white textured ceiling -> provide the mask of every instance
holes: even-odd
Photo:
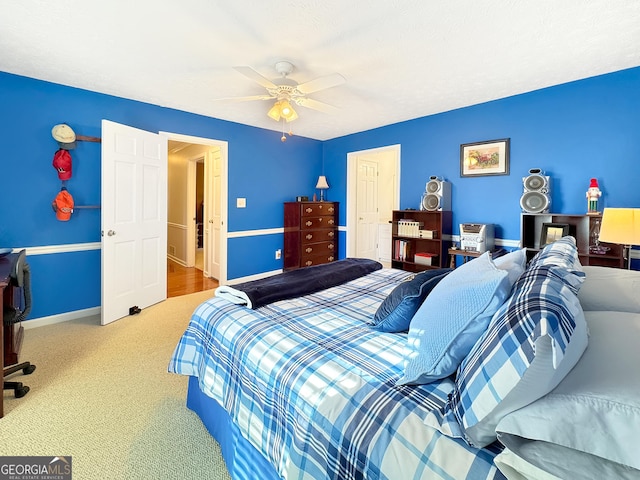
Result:
[[[296,67],[290,78],[302,83],[327,74],[340,73],[347,83],[309,96],[340,108],[336,115],[298,107],[299,119],[290,124],[295,134],[323,140],[554,85],[640,65],[640,0],[255,0],[11,0],[0,3],[0,71],[8,72],[278,131],[283,127],[265,115],[272,101],[235,102],[216,100],[221,98],[264,94],[264,88],[231,68],[246,64],[272,80],[278,77],[274,67],[277,60],[289,60]]]

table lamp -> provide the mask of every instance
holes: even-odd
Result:
[[[315,188],[320,190],[320,201],[324,201],[324,190],[329,188],[326,177],[324,175],[320,175],[318,179],[316,186],[317,187]]]
[[[603,214],[599,237],[599,241],[603,242],[619,244],[624,246],[624,255],[627,266],[630,270],[631,261],[630,254],[631,245],[640,245],[640,209],[624,208],[605,208]]]

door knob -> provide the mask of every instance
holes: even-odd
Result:
[[[117,233],[115,231],[111,230],[110,229],[107,233],[108,236],[113,236]]]

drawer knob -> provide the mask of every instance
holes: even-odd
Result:
[[[333,250],[334,248],[334,244],[329,244],[328,247],[329,250]]]
[[[313,237],[313,235],[311,234],[307,234],[306,237],[307,240],[311,240]]]
[[[332,238],[334,237],[334,233],[335,232],[331,231],[329,232],[328,233],[328,237]]]
[[[313,250],[313,248],[309,247],[308,247],[305,249],[306,253],[311,253]]]
[[[332,219],[328,220],[328,223],[331,225],[335,224],[334,223],[334,221],[335,220]]]
[[[328,259],[328,261],[333,261],[334,259],[334,257],[333,256],[329,256]]]
[[[311,266],[313,262],[309,260],[304,264],[307,266]]]
[[[313,222],[311,221],[307,221],[306,224],[306,226],[312,226],[313,224]]]
[[[334,211],[334,207],[329,207],[328,211],[331,213],[335,212]]]
[[[306,213],[310,213],[314,210],[313,209],[309,207],[306,209]]]

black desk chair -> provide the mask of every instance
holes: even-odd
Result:
[[[20,324],[15,340],[9,345],[12,350],[19,350],[22,340],[24,328],[21,324],[22,320],[26,318],[31,309],[31,297],[30,268],[26,260],[26,251],[23,250],[18,253],[13,270],[10,275],[9,285],[21,288],[24,305],[22,310],[18,307],[7,305],[4,306],[3,317],[3,327],[15,328],[15,324]],[[8,366],[3,369],[3,378],[22,370],[24,375],[31,374],[37,367],[29,362],[23,362]],[[24,385],[20,382],[3,381],[3,389],[13,389],[15,397],[19,398],[24,396],[29,391],[29,387]],[[10,351],[17,357],[18,351]],[[5,348],[7,343],[5,338]]]

